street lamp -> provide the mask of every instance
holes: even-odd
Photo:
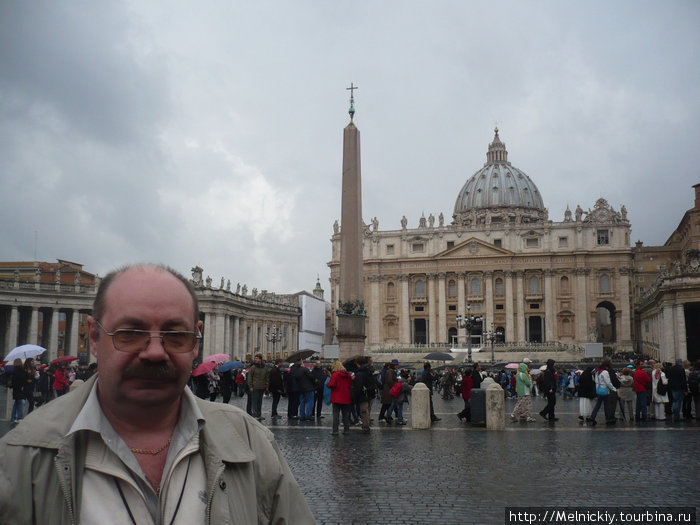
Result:
[[[272,343],[273,347],[273,358],[278,358],[276,351],[275,346],[278,341],[281,341],[282,335],[274,325],[272,331],[268,330],[265,335],[267,341]]]
[[[488,342],[490,342],[491,348],[491,363],[494,364],[495,362],[495,358],[494,343],[498,336],[494,329],[494,324],[492,321],[491,325],[491,329],[486,333],[485,337]]]
[[[456,317],[457,324],[460,329],[466,329],[468,336],[468,361],[472,363],[472,344],[471,333],[473,328],[478,324],[482,323],[482,318],[479,316],[474,316],[470,314],[471,307],[470,303],[467,306],[467,313],[466,317],[461,315],[461,314]]]

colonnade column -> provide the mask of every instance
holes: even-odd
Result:
[[[29,337],[28,344],[39,344],[38,335],[38,308],[32,307],[31,311],[29,327]],[[52,359],[56,358],[56,351],[55,346],[53,349],[49,348],[48,350],[49,356],[53,355]]]
[[[618,338],[618,342],[626,342],[631,343],[632,338],[631,331],[631,320],[632,310],[629,297],[630,295],[630,268],[624,267],[619,269],[620,286],[621,308],[620,331]],[[683,336],[682,341],[685,346],[685,339]]]
[[[71,317],[71,326],[68,341],[66,341],[67,351],[66,353],[69,355],[76,355],[77,357],[78,351],[79,332],[80,310],[73,310]],[[88,350],[88,355],[90,355],[89,348]]]
[[[526,339],[526,334],[525,325],[526,321],[525,314],[525,306],[523,282],[524,282],[524,272],[520,270],[515,272],[516,276],[516,296],[517,318],[517,342],[524,342]]]
[[[208,355],[212,354],[211,350],[213,342],[215,326],[214,314],[206,312],[208,313],[204,313],[204,324],[203,329],[204,331],[203,336],[202,355],[199,356],[201,359]]]
[[[554,270],[549,269],[544,270],[544,291],[545,313],[545,342],[553,342],[556,338],[556,304],[553,289]]]
[[[370,301],[368,310],[369,320],[369,332],[367,340],[367,344],[381,344],[381,332],[380,334],[381,320],[380,293],[380,283],[382,280],[382,276],[369,276],[368,279],[370,283]]]
[[[460,272],[456,275],[458,276],[457,283],[458,288],[457,292],[458,302],[458,310],[457,315],[466,315],[465,287],[465,272]],[[457,345],[466,343],[466,329],[462,328],[458,328],[458,336]]]
[[[485,271],[483,275],[485,286],[485,297],[484,322],[483,327],[484,331],[490,330],[494,319],[493,292],[494,294],[493,285],[493,271]]]
[[[19,314],[17,306],[12,306],[10,316],[8,331],[8,338],[6,347],[8,352],[17,346],[18,336],[18,329],[19,319],[18,321]]]
[[[438,342],[445,343],[449,343],[447,336],[446,307],[446,294],[445,283],[446,273],[439,273],[437,285],[438,287],[438,338],[439,338]]]
[[[506,315],[505,338],[505,342],[513,342],[515,339],[514,312],[515,305],[513,299],[513,272],[509,270],[504,271],[505,281],[505,303]]]
[[[240,317],[233,317],[233,340],[231,349],[232,353],[231,357],[234,358],[236,357],[241,358],[239,350],[240,348]]]
[[[409,286],[410,276],[406,275],[402,275],[399,277],[401,284],[401,308],[399,334],[399,342],[405,344],[410,344],[410,308]]]
[[[57,354],[58,346],[58,335],[59,319],[60,311],[55,308],[51,308],[51,320],[49,336],[49,345]],[[69,355],[68,349],[64,346],[64,355]],[[63,344],[65,345],[65,339]]]
[[[427,274],[427,278],[428,316],[428,334],[427,343],[437,343],[437,315],[435,286],[436,274]]]
[[[588,341],[588,331],[587,327],[588,319],[587,294],[587,277],[590,272],[588,269],[582,268],[575,268],[576,280],[576,336],[576,340],[580,342]]]

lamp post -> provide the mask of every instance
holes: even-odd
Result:
[[[457,324],[460,329],[466,329],[468,336],[468,360],[471,364],[472,360],[472,344],[471,333],[473,328],[478,324],[482,323],[482,318],[479,316],[474,316],[470,314],[471,307],[470,303],[467,306],[467,316],[462,316],[461,314],[456,317]]]
[[[494,347],[495,341],[498,336],[494,329],[494,324],[492,321],[491,325],[491,329],[486,333],[485,337],[488,342],[490,342],[491,348],[491,364],[495,364],[495,352]]]
[[[265,335],[267,341],[272,343],[273,347],[273,359],[277,357],[276,350],[276,343],[281,340],[281,334],[278,330],[276,326],[273,326],[272,331],[268,330]]]

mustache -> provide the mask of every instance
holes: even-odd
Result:
[[[136,379],[153,380],[175,380],[179,378],[180,374],[177,369],[164,362],[158,363],[134,362],[125,368],[122,374],[122,378],[126,380]]]

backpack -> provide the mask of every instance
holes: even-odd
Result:
[[[402,382],[398,381],[396,381],[392,386],[389,391],[389,393],[392,397],[397,398],[398,398],[401,392],[402,388]]]
[[[700,390],[700,369],[696,369],[691,371],[689,375],[688,382],[688,387],[691,394],[697,394]]]

